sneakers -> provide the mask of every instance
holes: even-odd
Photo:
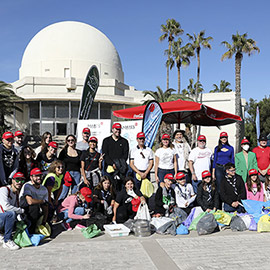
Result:
[[[20,247],[13,242],[12,240],[8,240],[8,241],[3,243],[3,248],[6,248],[12,250],[18,250]]]
[[[1,233],[0,235],[0,244],[3,244],[4,242],[4,237]]]
[[[77,229],[81,229],[86,228],[86,227],[80,224],[77,224],[75,228]]]
[[[67,231],[71,231],[72,229],[69,223],[63,222],[62,224],[61,222],[62,227]]]

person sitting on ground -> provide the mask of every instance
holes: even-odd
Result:
[[[91,218],[89,214],[85,214],[84,202],[90,203],[92,200],[91,196],[92,192],[91,191],[88,187],[85,187],[81,189],[82,190],[76,192],[76,193],[69,196],[62,202],[58,209],[58,217],[59,219],[65,221],[61,224],[65,230],[71,230],[70,222],[73,220],[78,220]]]
[[[183,210],[189,215],[190,212],[193,207],[193,202],[194,202],[196,198],[196,194],[195,194],[192,186],[190,183],[186,183],[186,177],[185,173],[181,172],[179,172],[178,174],[177,172],[175,179],[177,183],[176,184],[174,189],[175,193],[177,207],[179,207]]]
[[[113,214],[113,209],[115,201],[115,194],[111,181],[108,176],[102,176],[101,181],[96,187],[93,192],[94,210],[94,212],[99,213],[101,213],[107,216],[110,221],[112,220]]]
[[[176,199],[175,192],[171,186],[174,180],[174,176],[171,174],[166,174],[164,177],[164,187],[158,187],[155,197],[155,216],[169,216],[176,204]]]
[[[258,176],[258,172],[256,169],[252,169],[250,170],[249,171],[249,176],[245,185],[246,189],[246,191],[247,199],[252,200],[260,201],[264,201],[264,194],[261,182]]]
[[[24,209],[19,207],[19,193],[23,184],[25,180],[23,173],[17,172],[13,176],[11,185],[6,186],[0,188],[0,230],[4,232],[4,235],[0,234],[0,241],[3,245],[3,247],[12,250],[16,250],[20,248],[12,240],[12,234],[15,223],[17,219],[17,215],[24,213]]]
[[[77,150],[82,151],[87,150],[89,146],[88,142],[90,135],[91,137],[91,132],[89,128],[87,127],[83,129],[82,134],[82,141],[77,142],[76,147]]]
[[[218,208],[219,204],[219,198],[218,191],[215,185],[215,181],[212,181],[212,177],[210,171],[206,170],[202,172],[202,183],[199,184],[198,188],[197,197],[197,201],[198,205],[202,208],[203,211],[209,212],[213,210],[215,211]]]
[[[246,198],[246,191],[244,182],[241,176],[240,176],[236,174],[235,165],[232,163],[226,163],[225,168],[226,174],[224,179],[222,179],[220,189],[220,193],[221,199],[224,203],[224,211],[229,212],[234,212],[236,211],[240,213],[244,213],[246,211],[245,210],[241,204],[241,200],[245,200]]]
[[[42,221],[42,225],[46,225],[48,214],[48,192],[47,188],[41,185],[42,181],[42,171],[38,168],[33,168],[30,173],[30,179],[31,181],[24,184],[20,193],[20,206],[25,209],[25,213],[27,217],[27,219],[31,222],[30,226],[28,230],[30,234],[34,234],[36,229],[37,223],[41,216],[43,216]]]
[[[270,170],[269,168],[265,177],[265,182],[263,183],[264,197],[264,201],[269,201],[270,199]]]
[[[52,140],[52,134],[49,132],[47,131],[42,135],[41,140],[41,145],[35,149],[35,152],[38,157],[38,155],[39,153],[44,151],[46,153],[48,149],[47,150],[48,145]]]
[[[134,181],[132,177],[129,176],[125,178],[124,183],[124,187],[121,191],[117,193],[116,198],[114,205],[114,215],[112,221],[115,222],[119,223],[123,223],[129,219],[133,219],[135,216],[137,211],[140,204],[141,203],[146,203],[145,199],[142,195],[140,191],[136,189]]]
[[[22,131],[19,130],[15,132],[14,135],[14,146],[18,153],[19,155],[21,151],[23,146],[24,135]]]

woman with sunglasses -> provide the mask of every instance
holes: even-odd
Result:
[[[71,194],[75,194],[78,190],[78,186],[80,182],[81,174],[80,175],[81,160],[80,162],[81,151],[76,149],[76,137],[71,134],[66,137],[65,141],[65,145],[61,151],[58,158],[59,160],[63,161],[66,171],[64,179],[64,183],[62,192],[59,199],[65,199],[67,196],[70,189],[71,189]]]

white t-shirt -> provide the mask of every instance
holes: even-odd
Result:
[[[130,154],[130,160],[134,160],[134,164],[137,169],[141,171],[146,171],[149,165],[149,161],[152,160],[154,155],[152,149],[148,147],[146,147],[142,149],[137,146],[135,148],[131,149]]]
[[[42,185],[41,184],[39,189],[38,189],[33,185],[31,181],[25,183],[20,193],[20,205],[21,207],[25,207],[28,206],[25,196],[30,196],[34,199],[43,200],[48,201],[48,191],[46,187]]]
[[[202,172],[206,170],[210,170],[211,163],[212,151],[208,148],[200,149],[199,147],[195,147],[197,148],[192,149],[189,156],[189,160],[193,161],[193,165],[197,179],[200,180],[202,179]]]
[[[189,184],[185,184],[187,185],[182,186],[178,184],[176,185],[174,190],[175,192],[176,199],[176,203],[178,207],[184,208],[188,207],[185,205],[188,201],[188,206],[195,200],[196,196],[194,196],[195,194],[192,185],[188,183]]]
[[[270,199],[270,189],[269,191],[266,187],[265,189],[265,183],[262,184],[265,197],[266,201],[269,201]]]
[[[176,153],[175,149],[173,148],[174,149],[168,148],[164,148],[162,147],[158,149],[157,150],[155,154],[159,159],[159,163],[158,168],[163,169],[174,169],[174,156]]]
[[[186,170],[185,165],[186,161],[185,158],[184,147],[184,143],[179,143],[173,142],[173,143],[175,147],[176,154],[178,166],[178,171],[182,171]],[[189,145],[187,143],[188,151],[190,152],[191,150]]]

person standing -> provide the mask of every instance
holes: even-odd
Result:
[[[105,164],[105,169],[107,173],[111,178],[112,182],[117,191],[121,190],[123,185],[123,181],[126,175],[128,168],[126,161],[127,161],[129,152],[129,145],[127,140],[121,136],[121,128],[122,128],[120,123],[114,123],[112,127],[112,135],[108,137],[103,140],[102,149],[102,153],[104,154]]]
[[[153,158],[155,157],[151,148],[145,146],[145,135],[142,131],[137,134],[137,141],[138,145],[130,151],[130,166],[134,173],[134,177],[136,186],[138,190],[140,190],[141,184],[143,179],[148,178],[146,179],[150,180],[150,172],[153,167],[154,163]],[[138,178],[139,175],[139,180]]]
[[[7,185],[14,174],[17,171],[19,163],[18,153],[13,144],[14,142],[14,137],[13,133],[8,131],[9,132],[5,132],[2,136],[2,144],[0,144],[0,187],[3,186]]]
[[[206,170],[210,170],[211,164],[212,151],[208,148],[206,146],[206,138],[204,135],[200,135],[197,139],[197,147],[191,150],[189,157],[189,167],[192,174],[192,185],[195,193],[197,193],[197,188],[199,183],[201,183],[202,179],[202,172]]]
[[[236,174],[240,175],[242,178],[245,183],[247,180],[248,172],[249,170],[254,169],[258,170],[257,160],[256,158],[256,154],[250,151],[250,142],[245,138],[241,141],[241,145],[242,151],[236,154],[235,156],[235,160]]]
[[[259,146],[255,147],[252,151],[256,154],[257,164],[258,165],[259,177],[262,182],[265,182],[265,180],[267,173],[268,169],[270,169],[270,147],[267,146],[267,137],[264,135],[260,135],[259,138]]]
[[[18,153],[19,155],[21,151],[23,146],[24,135],[22,131],[19,130],[15,132],[14,137],[14,146]]]
[[[82,141],[77,142],[76,147],[76,149],[82,151],[87,150],[89,146],[88,143],[89,137],[91,136],[91,132],[89,128],[87,127],[85,127],[82,132]]]

